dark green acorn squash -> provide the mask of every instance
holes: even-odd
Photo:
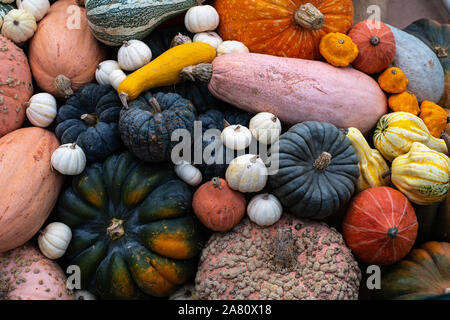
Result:
[[[1,20],[4,20],[4,18],[8,12],[16,8],[14,7],[16,6],[10,5],[12,4],[0,3],[0,16]]]
[[[291,213],[301,218],[323,219],[335,213],[350,200],[355,190],[355,184],[360,173],[358,165],[358,158],[346,135],[330,123],[322,122],[308,121],[293,126],[285,133],[280,136],[279,143],[272,146],[270,150],[270,155],[271,168],[280,168],[276,170],[269,170],[269,181],[273,192]]]
[[[115,90],[111,86],[107,86],[95,84],[88,84],[83,86],[59,109],[56,120],[58,124],[55,130],[57,136],[63,144],[76,142],[82,148],[86,155],[87,160],[91,162],[98,161],[119,150],[122,146],[122,142],[119,135],[118,124],[120,112],[122,105]]]
[[[72,229],[73,237],[65,256],[70,265],[80,266],[82,288],[92,290],[104,299],[134,299],[149,295],[156,297],[168,296],[180,285],[191,279],[195,275],[197,263],[196,257],[199,253],[203,243],[200,226],[191,212],[192,192],[187,184],[178,179],[169,164],[149,164],[138,160],[128,152],[111,156],[102,163],[95,163],[87,167],[83,173],[73,179],[72,186],[61,193],[57,207],[58,219]]]
[[[120,113],[119,128],[121,137],[126,147],[132,151],[135,156],[144,161],[151,162],[155,162],[170,161],[172,148],[180,142],[170,140],[173,132],[178,129],[186,129],[193,136],[194,124],[196,116],[196,110],[191,102],[174,93],[157,93],[153,94],[148,90],[130,103],[128,108],[124,108]]]

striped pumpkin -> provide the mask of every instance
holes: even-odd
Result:
[[[347,136],[350,140],[350,142],[354,149],[359,159],[358,164],[360,171],[360,175],[356,184],[357,192],[361,192],[369,188],[380,186],[387,186],[390,182],[390,175],[383,176],[387,171],[388,173],[389,167],[379,151],[375,149],[371,149],[363,134],[357,128],[349,128],[347,131]]]
[[[394,112],[385,115],[378,121],[373,138],[375,146],[385,159],[392,162],[395,158],[408,152],[414,142],[419,142],[436,151],[447,154],[447,147],[443,139],[438,139],[432,136],[422,119],[410,113],[404,112]]]
[[[149,34],[162,22],[187,10],[191,7],[196,6],[199,0],[147,0],[143,1],[139,0],[86,0],[85,6],[90,29],[95,37],[100,41],[108,45],[115,46],[122,45],[123,41],[134,39],[140,40],[144,38]]]
[[[360,193],[353,199],[345,216],[343,222],[343,236],[348,246],[360,261],[368,264],[385,265],[389,265],[399,261],[408,254],[412,247],[417,236],[418,228],[418,224],[414,209],[409,201],[401,192],[389,187],[377,187],[368,189]]]
[[[414,142],[410,150],[407,154],[397,157],[392,164],[392,173],[391,178],[394,185],[413,202],[420,205],[430,205],[441,202],[445,199],[449,190],[450,168],[450,159],[444,154],[437,152],[418,142]]]

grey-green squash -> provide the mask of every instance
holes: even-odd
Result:
[[[434,52],[424,43],[416,37],[395,27],[388,25],[391,29],[394,35],[396,43],[396,53],[393,64],[396,67],[400,68],[406,75],[409,80],[407,91],[414,93],[421,103],[426,100],[438,103],[444,92],[444,71],[438,58]]]
[[[15,9],[15,6],[11,5],[12,4],[0,3],[0,18],[3,20],[7,13],[13,9]]]
[[[91,31],[98,40],[108,45],[115,46],[122,45],[123,41],[134,39],[141,40],[151,33],[160,23],[187,10],[191,7],[195,6],[200,2],[197,0],[147,0],[143,1],[139,0],[86,0],[85,4],[87,17]]]

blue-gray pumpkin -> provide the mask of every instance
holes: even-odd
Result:
[[[360,173],[358,165],[358,158],[346,135],[330,123],[310,121],[294,125],[285,133],[280,136],[279,143],[272,146],[270,160],[271,165],[269,169],[269,182],[274,194],[291,213],[301,218],[322,219],[335,213],[350,200],[355,190],[355,184]]]
[[[130,149],[135,156],[144,161],[151,162],[157,162],[170,161],[173,147],[181,142],[178,141],[171,141],[172,133],[178,129],[185,129],[192,137],[194,128],[194,122],[196,118],[196,110],[191,101],[183,98],[179,95],[174,93],[157,93],[153,94],[148,90],[130,103],[128,107],[123,109],[120,114],[119,129],[121,138],[127,148]]]
[[[62,144],[71,143],[76,142],[83,150],[88,161],[92,162],[101,160],[120,149],[123,145],[119,135],[118,124],[120,112],[122,105],[115,90],[110,86],[94,84],[88,84],[83,86],[71,97],[66,102],[59,110],[56,120],[58,124],[55,131]]]

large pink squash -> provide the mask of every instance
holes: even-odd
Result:
[[[356,127],[364,134],[368,134],[375,126],[380,117],[388,111],[386,97],[375,80],[363,73],[352,68],[337,68],[323,62],[289,58],[277,57],[268,55],[249,53],[238,53],[236,54],[227,54],[217,57],[212,64],[212,77],[209,83],[209,88],[213,95],[227,102],[251,113],[256,113],[266,111],[277,115],[281,121],[287,124],[294,124],[305,121],[327,121],[340,128]]]
[[[63,181],[63,176],[52,169],[50,159],[54,150],[59,146],[59,142],[54,133],[38,127],[29,127],[16,130],[0,138],[0,253],[10,250],[22,245],[34,236],[42,226],[49,215],[55,204]]]
[[[33,93],[32,81],[30,68],[26,57],[23,51],[12,42],[6,38],[0,35],[0,137],[22,126],[25,118],[25,111],[29,100]]]
[[[29,244],[25,245],[0,255],[0,300],[72,300],[74,299],[72,290],[67,289],[66,282],[66,277],[58,264],[46,258],[35,248]]]
[[[215,233],[209,240],[202,253],[195,282],[196,293],[200,299],[247,300],[273,300],[322,299],[357,299],[361,274],[359,267],[351,252],[346,246],[341,235],[334,229],[328,227],[325,223],[311,222],[285,215],[276,224],[263,229],[245,218],[228,233]]]

